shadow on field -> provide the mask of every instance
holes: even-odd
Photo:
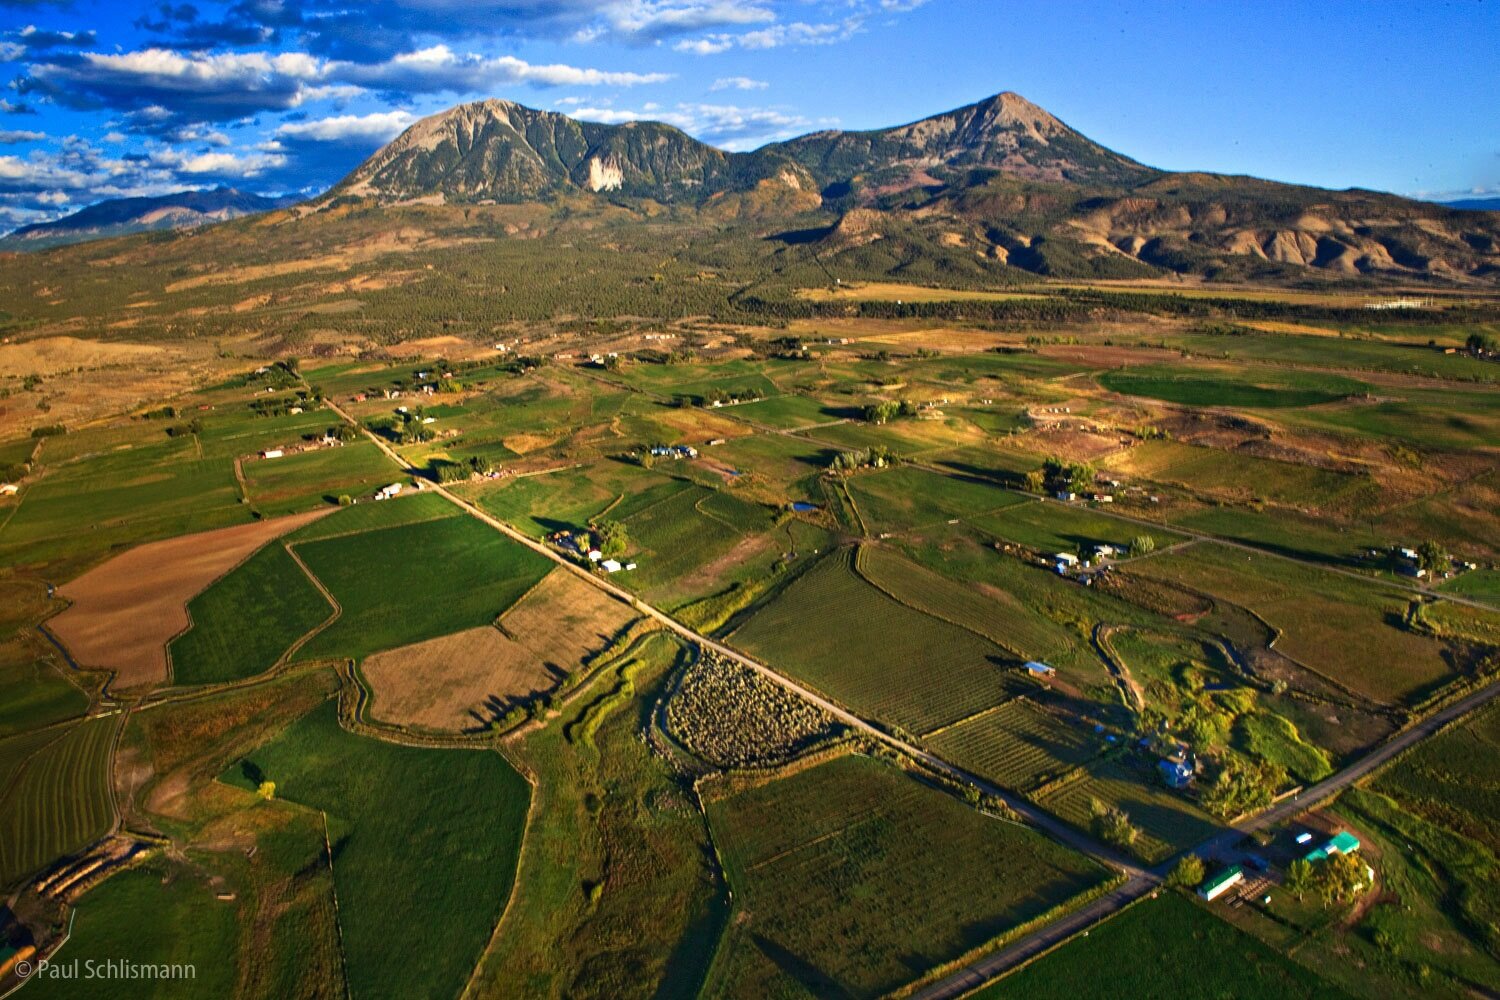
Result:
[[[812,996],[853,1000],[855,994],[816,966],[779,944],[756,933],[752,939],[760,950],[785,974],[803,986]]]

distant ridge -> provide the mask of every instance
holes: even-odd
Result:
[[[267,197],[222,186],[208,191],[182,191],[160,196],[113,199],[98,202],[62,218],[19,228],[0,239],[0,250],[32,250],[145,231],[187,228],[277,209],[301,200],[295,197]]]

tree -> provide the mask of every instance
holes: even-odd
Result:
[[[1472,354],[1492,353],[1497,350],[1497,340],[1491,335],[1476,331],[1469,334],[1466,340],[1466,349]]]
[[[595,537],[596,543],[601,553],[607,558],[623,554],[629,546],[628,532],[624,524],[613,520],[600,520],[590,526]]]
[[[1329,905],[1350,903],[1365,889],[1367,880],[1364,864],[1355,856],[1336,852],[1320,863],[1315,870],[1315,881],[1317,888],[1325,903]]]
[[[1167,884],[1187,888],[1194,888],[1203,882],[1206,874],[1204,862],[1197,855],[1189,854],[1179,860],[1167,877]]]
[[[1300,901],[1314,886],[1314,872],[1311,864],[1306,858],[1299,858],[1294,860],[1287,866],[1285,878],[1285,887]]]
[[[1090,804],[1092,816],[1091,828],[1095,836],[1108,843],[1122,847],[1127,847],[1133,844],[1139,836],[1139,830],[1131,823],[1127,811],[1116,806],[1108,806],[1097,799],[1092,799]]]
[[[1431,575],[1448,569],[1451,564],[1451,559],[1445,548],[1434,540],[1428,540],[1421,543],[1417,549],[1419,565]]]
[[[1153,536],[1143,534],[1135,537],[1130,544],[1130,555],[1137,557],[1152,553],[1156,547],[1156,542]]]
[[[1024,480],[1024,486],[1027,491],[1033,493],[1042,493],[1046,487],[1046,477],[1043,470],[1037,469],[1026,473]]]
[[[275,798],[276,792],[276,785],[274,781],[266,780],[262,780],[257,787],[257,793],[262,799],[271,800]]]

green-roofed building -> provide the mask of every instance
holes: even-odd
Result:
[[[1312,862],[1322,861],[1335,854],[1354,854],[1361,848],[1361,843],[1358,838],[1348,831],[1341,831],[1324,844],[1313,850],[1305,856],[1305,860]]]

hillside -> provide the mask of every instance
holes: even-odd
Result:
[[[183,191],[155,197],[124,198],[101,201],[62,218],[19,228],[0,239],[0,250],[31,250],[139,232],[193,227],[273,210],[294,202],[296,198],[263,196],[227,187],[221,187],[206,191]]]

